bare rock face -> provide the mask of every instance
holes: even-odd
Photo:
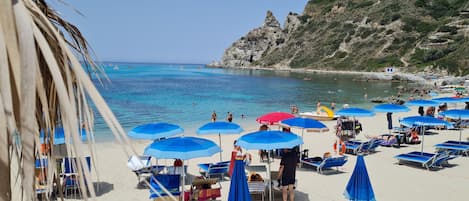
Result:
[[[284,32],[288,33],[292,33],[295,30],[300,26],[301,26],[301,22],[299,18],[299,15],[295,13],[291,13],[291,11],[287,16],[284,25]]]
[[[235,67],[244,67],[253,66],[254,62],[260,59],[265,52],[276,48],[282,45],[285,41],[286,35],[283,31],[279,23],[271,11],[268,11],[264,22],[263,26],[252,30],[245,36],[234,42],[229,48],[225,50],[221,63],[222,66]]]

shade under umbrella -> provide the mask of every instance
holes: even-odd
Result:
[[[459,121],[465,120],[469,120],[469,110],[468,110],[452,109],[454,110],[449,110],[441,112],[440,114],[443,116],[447,118],[455,119]],[[459,128],[460,133],[459,136],[459,140],[461,143],[462,137],[462,130],[464,129]]]
[[[244,131],[240,126],[240,125],[234,123],[228,122],[211,122],[204,125],[198,129],[196,133],[200,135],[214,134],[218,134],[219,136],[219,142],[220,148],[222,144],[221,141],[221,134],[239,134]],[[222,161],[222,154],[220,151],[220,161]]]
[[[439,103],[435,101],[429,100],[411,100],[413,101],[409,101],[405,103],[406,105],[413,106],[422,106],[426,107],[431,106],[435,106],[439,105]]]
[[[244,165],[244,161],[242,159],[238,160],[238,158],[235,162],[234,169],[231,177],[230,188],[228,196],[228,201],[251,201],[251,197],[248,186],[247,181]]]
[[[54,143],[52,144],[56,145],[65,144],[66,140],[65,139],[65,133],[64,128],[60,127],[54,129]],[[42,129],[40,132],[40,143],[43,144],[49,141],[49,136],[45,136],[44,137],[45,133]],[[81,132],[79,132],[81,140],[84,141],[88,140],[87,139],[87,134],[85,129],[81,129]]]
[[[257,122],[263,124],[267,124],[271,125],[276,124],[281,121],[287,119],[295,117],[295,116],[289,113],[281,112],[274,112],[270,113],[267,113],[256,119]]]
[[[236,145],[240,146],[243,148],[247,149],[268,150],[288,148],[292,148],[299,145],[303,144],[303,140],[298,136],[290,132],[274,131],[256,131],[258,132],[249,133],[240,137],[237,141]],[[272,187],[270,182],[269,187],[269,201],[272,197]],[[268,174],[270,178],[270,162],[268,162]]]
[[[183,128],[177,125],[166,123],[152,123],[148,124],[145,124],[138,126],[134,128],[128,133],[129,137],[136,139],[154,140],[162,138],[169,137],[174,135],[179,134],[184,132]]]
[[[375,197],[371,183],[369,177],[364,159],[363,155],[358,155],[356,164],[354,169],[352,175],[349,180],[345,190],[344,195],[348,200],[359,201],[376,201]]]
[[[144,155],[151,156],[158,158],[169,159],[179,159],[183,160],[182,168],[184,166],[184,160],[188,160],[193,158],[204,157],[212,156],[212,155],[221,151],[220,147],[216,145],[217,144],[207,139],[192,137],[174,137],[159,141],[155,141],[145,148]],[[182,174],[183,179],[182,191],[184,193],[185,173],[183,169]],[[183,194],[183,201],[185,195]]]
[[[424,137],[425,131],[425,126],[444,126],[448,128],[448,129],[453,128],[453,125],[446,121],[432,117],[426,116],[411,116],[409,117],[404,118],[399,122],[403,125],[409,127],[419,126],[422,128],[421,131],[422,140],[421,143],[421,152],[423,152]]]

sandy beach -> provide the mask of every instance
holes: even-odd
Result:
[[[377,152],[365,156],[365,160],[375,195],[377,200],[389,201],[448,200],[460,201],[467,200],[469,193],[467,186],[469,179],[467,172],[469,165],[469,157],[459,157],[450,161],[450,166],[429,171],[418,166],[398,165],[394,155],[416,151],[420,151],[422,145],[404,145],[400,148],[378,147]],[[97,144],[98,173],[93,172],[94,177],[99,176],[100,189],[97,194],[97,200],[127,201],[132,200],[149,200],[149,189],[137,188],[137,178],[134,174],[126,165],[128,159],[120,146],[112,142]],[[323,176],[310,168],[297,168],[297,177],[296,200],[300,201],[313,200],[334,201],[339,200],[345,200],[343,193],[355,165],[356,156],[348,154],[348,162],[336,172],[335,170],[327,171]],[[326,121],[325,123],[331,131],[320,133],[304,133],[304,143],[303,148],[309,149],[309,156],[321,156],[325,151],[333,152],[333,144],[335,139],[334,130],[335,121]],[[372,136],[388,133],[385,113],[377,113],[375,117],[358,118],[363,126],[363,132],[358,135],[357,139],[366,141],[365,135]],[[435,152],[434,145],[448,140],[458,140],[460,131],[450,130],[432,130],[435,134],[425,136],[424,147],[425,152]],[[219,155],[215,154],[211,157],[194,159],[187,161],[189,175],[189,180],[200,175],[196,164],[207,162],[215,162],[219,161]],[[229,160],[232,144],[241,135],[222,135],[223,160]],[[410,112],[404,113],[393,113],[394,126],[398,125],[398,119],[406,116],[417,115],[417,107],[412,107]],[[246,133],[257,130],[260,125],[255,122],[237,122],[244,128]],[[227,200],[230,182],[227,178],[226,180],[221,182],[222,190],[222,196],[220,200]],[[143,153],[143,148],[151,142],[145,141],[132,141],[138,153]],[[257,150],[246,150],[253,155],[253,165],[267,165],[260,162]],[[172,165],[173,160],[160,159],[157,163],[165,165]],[[274,171],[278,170],[280,159],[275,159],[271,166]],[[218,143],[218,136],[203,136]],[[463,139],[469,138],[467,131],[463,131]],[[301,130],[292,129],[293,132],[301,135]],[[185,131],[186,135],[193,135],[194,131]],[[280,194],[276,193],[276,200],[280,200]],[[186,189],[190,187],[190,181],[187,181]],[[456,107],[450,103],[450,109]],[[259,172],[265,177],[266,172]],[[270,128],[277,129],[277,125]],[[458,107],[462,107],[461,103]]]

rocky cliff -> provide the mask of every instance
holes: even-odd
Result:
[[[381,71],[387,66],[399,67],[400,71],[407,71],[411,72],[422,71],[444,72],[455,75],[465,75],[469,73],[469,0],[411,0],[407,1],[395,0],[313,0],[308,2],[302,14],[290,13],[285,20],[283,29],[270,10],[267,14],[264,24],[260,27],[253,30],[227,48],[219,65],[229,67],[246,67],[299,68],[341,70],[368,71]]]

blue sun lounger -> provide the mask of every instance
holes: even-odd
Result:
[[[460,154],[464,155],[469,156],[469,144],[458,144],[447,141],[447,142],[436,144],[435,147],[436,148],[438,152],[445,151],[449,151],[449,153],[456,155],[460,155]],[[455,142],[457,142],[456,140]]]
[[[207,178],[211,178],[212,176],[217,175],[221,178],[223,178],[224,175],[228,173],[229,169],[230,161],[222,161],[224,162],[212,163],[208,163],[198,164],[200,173]]]
[[[178,174],[156,174],[158,175],[153,175],[150,180],[150,186],[151,184],[150,193],[150,199],[154,199],[160,197],[168,196],[168,194],[156,183],[155,179],[168,190],[168,192],[172,194],[174,196],[178,196],[180,193],[179,186],[180,188],[180,175]]]
[[[372,140],[364,142],[356,141],[349,141],[345,142],[346,148],[346,152],[349,153],[355,154],[360,153],[367,153],[374,152],[376,148],[380,145],[381,141],[381,140],[372,139]]]
[[[400,164],[403,162],[409,162],[413,163],[420,164],[425,168],[429,170],[434,167],[440,167],[444,164],[447,164],[447,161],[456,158],[453,156],[451,156],[444,152],[438,153],[430,153],[422,152],[414,151],[416,152],[412,152],[395,156],[396,159],[398,159],[398,164]]]
[[[337,168],[337,172],[338,171],[338,167],[340,167],[344,165],[348,160],[347,156],[341,156],[339,157],[334,157],[326,158],[325,160],[321,161],[314,161],[310,160],[313,158],[300,159],[300,162],[305,164],[310,165],[316,168],[316,171],[320,174],[322,174],[324,169],[329,169],[335,167]]]

